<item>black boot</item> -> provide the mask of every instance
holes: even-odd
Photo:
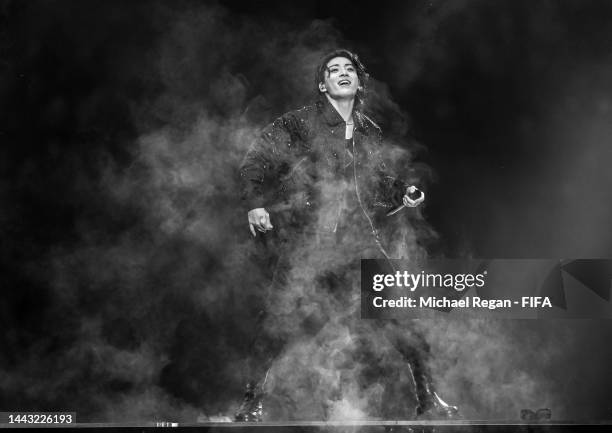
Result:
[[[412,368],[416,394],[418,404],[416,408],[416,412],[417,418],[436,419],[449,419],[456,418],[459,412],[457,407],[448,404],[441,399],[435,391],[430,376],[425,372]]]
[[[243,400],[237,412],[236,412],[234,420],[237,422],[261,422],[263,419],[263,400],[264,394],[263,389],[252,382],[248,382]]]
[[[443,401],[435,391],[428,366],[431,356],[430,348],[423,334],[417,328],[407,329],[397,322],[390,322],[386,328],[386,337],[400,353],[408,365],[413,381],[417,401],[416,414],[417,418],[434,419],[449,419],[458,417],[458,408]]]

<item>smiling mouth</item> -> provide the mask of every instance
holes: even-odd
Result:
[[[342,80],[338,82],[338,85],[343,86],[350,86],[351,84],[352,83],[348,80]]]

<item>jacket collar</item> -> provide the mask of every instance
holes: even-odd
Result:
[[[318,111],[321,115],[328,126],[333,127],[346,123],[343,118],[324,95],[321,95],[316,103]],[[355,129],[364,130],[364,123],[363,114],[358,109],[354,108],[353,111],[353,120],[355,123]]]

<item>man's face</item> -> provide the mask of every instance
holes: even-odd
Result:
[[[319,84],[319,88],[322,92],[326,92],[332,99],[351,99],[355,98],[359,85],[359,81],[356,70],[352,62],[348,59],[344,57],[336,57],[327,62],[324,82]]]

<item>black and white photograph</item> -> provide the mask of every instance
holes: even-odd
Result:
[[[603,432],[612,424],[612,67],[612,3],[602,0],[405,0],[359,2],[323,0],[282,1],[195,0],[0,0],[0,427],[184,427],[214,431],[335,432],[568,431],[580,427]]]

